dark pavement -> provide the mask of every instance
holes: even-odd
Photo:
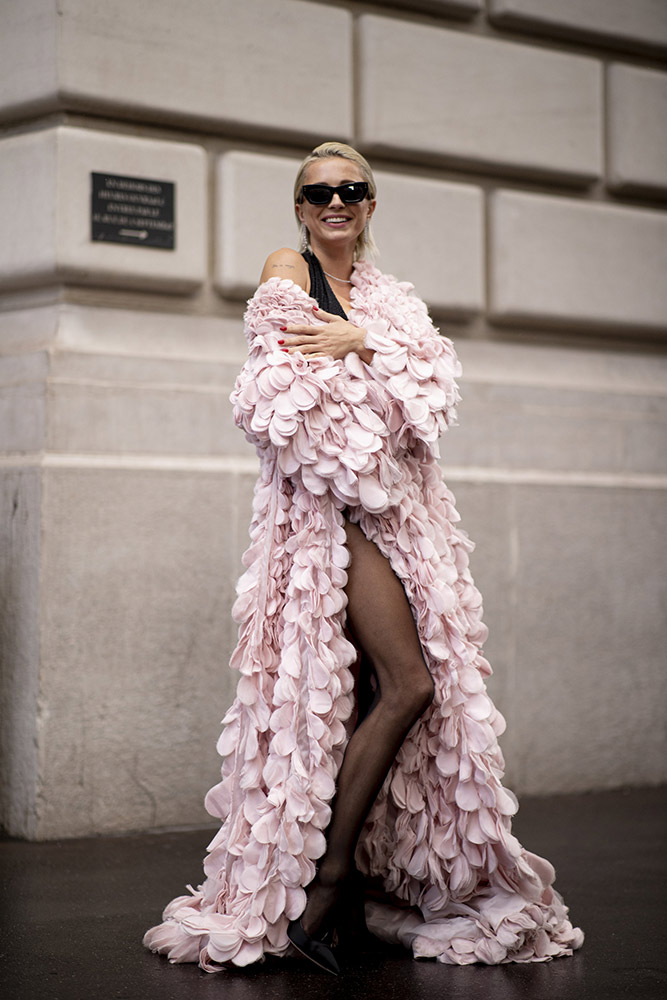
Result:
[[[569,904],[573,922],[585,929],[586,943],[575,956],[543,964],[453,967],[412,960],[407,952],[386,947],[359,962],[337,980],[296,960],[272,960],[251,969],[208,975],[193,965],[175,966],[141,948],[145,928],[157,922],[164,903],[200,880],[202,858],[211,830],[202,830],[37,843],[0,841],[0,872],[3,904],[0,920],[0,996],[5,1000],[199,1000],[212,997],[233,1000],[349,1000],[356,997],[383,1000],[572,1000],[663,1000],[667,995],[667,953],[664,917],[666,788],[523,799],[513,828],[526,848],[548,857],[557,867],[557,886]]]

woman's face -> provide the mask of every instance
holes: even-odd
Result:
[[[353,248],[367,221],[373,213],[376,203],[366,198],[360,203],[347,205],[342,202],[338,194],[334,194],[329,204],[322,206],[312,205],[305,200],[295,206],[299,218],[308,228],[311,245],[340,249],[349,244]],[[312,162],[307,169],[304,184],[327,184],[335,187],[348,182],[364,181],[364,176],[356,163],[341,157],[333,157]]]

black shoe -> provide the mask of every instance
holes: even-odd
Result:
[[[291,922],[288,927],[287,934],[289,940],[302,955],[326,971],[336,976],[340,974],[340,968],[331,950],[325,942],[310,937],[304,930],[300,918]]]

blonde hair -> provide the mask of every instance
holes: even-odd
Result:
[[[355,149],[347,144],[335,141],[327,141],[317,146],[301,163],[296,176],[294,188],[294,200],[295,204],[303,201],[302,189],[308,168],[312,163],[322,159],[338,157],[351,161],[358,166],[364,179],[368,184],[368,197],[372,200],[376,198],[377,189],[372,170],[367,160]],[[372,257],[376,256],[378,252],[370,227],[369,221],[357,239],[354,255],[356,260],[366,256]],[[302,225],[295,207],[295,213],[299,227]]]

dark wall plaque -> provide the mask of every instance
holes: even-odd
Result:
[[[173,250],[175,246],[175,186],[173,182],[106,174],[93,172],[91,176],[91,240],[102,241]]]

